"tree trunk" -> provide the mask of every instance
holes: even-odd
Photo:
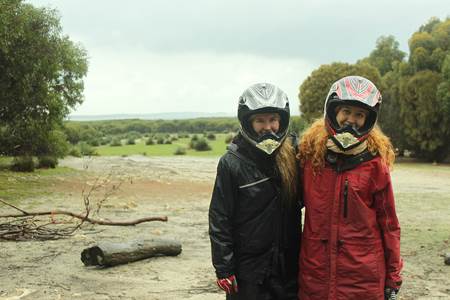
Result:
[[[140,240],[123,243],[101,242],[97,245],[83,250],[81,254],[81,259],[85,266],[113,266],[123,264],[156,256],[176,256],[180,254],[182,250],[181,244],[179,242],[172,240],[153,239],[149,240]]]

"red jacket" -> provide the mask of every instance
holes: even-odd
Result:
[[[308,161],[302,171],[304,203],[306,208],[304,230],[301,246],[299,284],[299,299],[346,299],[384,299],[384,286],[399,287],[401,280],[400,272],[402,265],[400,254],[400,226],[396,215],[392,185],[388,168],[378,156],[371,160],[362,163],[353,169],[339,173],[327,165],[314,175],[311,165]]]

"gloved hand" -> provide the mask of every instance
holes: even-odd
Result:
[[[396,300],[397,298],[397,294],[399,291],[399,289],[397,288],[385,287],[385,293],[384,291],[385,296],[384,299],[387,300]]]
[[[220,288],[226,292],[226,294],[233,294],[238,292],[238,286],[237,281],[235,275],[232,275],[226,278],[217,279],[217,284],[219,287]]]

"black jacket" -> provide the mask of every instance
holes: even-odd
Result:
[[[261,282],[269,275],[274,275],[286,280],[296,278],[297,272],[301,223],[300,203],[288,205],[281,198],[281,183],[274,157],[266,155],[246,142],[239,136],[230,146],[226,154],[221,157],[217,169],[217,175],[209,211],[209,231],[212,249],[212,259],[218,278],[224,278],[234,274],[239,278]]]

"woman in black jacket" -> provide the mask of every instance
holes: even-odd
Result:
[[[290,113],[288,100],[285,93],[271,83],[254,84],[246,90],[239,99],[238,116],[241,125],[239,134],[234,138],[227,151],[220,159],[217,170],[217,175],[209,211],[209,231],[211,242],[213,264],[216,270],[217,283],[227,294],[227,300],[296,299],[299,244],[301,228],[301,206],[298,197],[297,177],[298,167],[295,156],[296,139],[288,135]]]

